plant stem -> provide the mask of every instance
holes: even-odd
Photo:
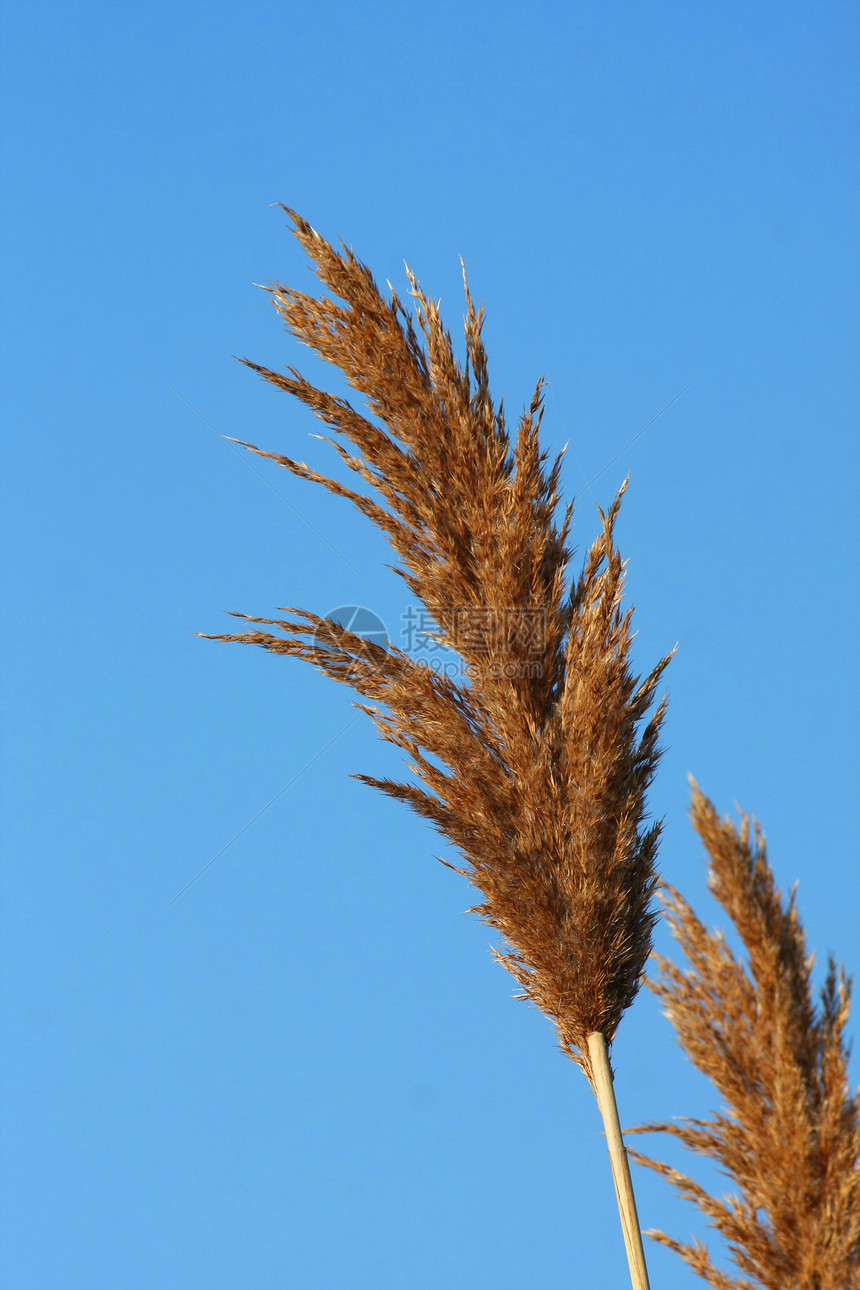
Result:
[[[641,1234],[627,1155],[622,1137],[606,1040],[602,1033],[594,1032],[587,1037],[596,1098],[603,1121],[633,1290],[650,1290]]]

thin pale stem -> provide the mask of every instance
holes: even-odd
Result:
[[[633,1290],[649,1290],[649,1283],[641,1234],[627,1155],[622,1136],[605,1036],[597,1031],[588,1036],[588,1046],[596,1097],[603,1122]]]

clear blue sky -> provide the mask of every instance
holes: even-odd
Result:
[[[490,931],[465,914],[473,889],[434,860],[442,844],[428,826],[347,776],[400,772],[400,759],[349,706],[354,695],[296,662],[197,639],[227,626],[222,611],[365,604],[394,629],[406,607],[383,540],[345,504],[260,462],[287,505],[170,389],[171,385],[220,431],[331,468],[310,413],[264,385],[232,356],[320,370],[284,333],[255,282],[314,283],[274,201],[286,201],[400,287],[406,258],[456,330],[461,314],[459,255],[485,308],[494,390],[515,410],[547,376],[546,446],[568,449],[564,492],[575,494],[692,378],[696,382],[579,500],[573,537],[580,548],[595,534],[595,509],[632,473],[619,528],[643,669],[677,642],[664,758],[650,801],[667,822],[660,867],[712,921],[699,845],[686,820],[689,771],[725,813],[735,800],[762,820],[781,885],[794,884],[811,945],[858,970],[857,773],[858,11],[848,3],[332,3],[12,3],[3,16],[4,809],[3,942],[4,1286],[11,1290],[424,1290],[619,1288],[627,1277],[599,1122],[587,1084],[488,953]],[[626,1017],[615,1050],[623,1121],[703,1114],[713,1102],[648,995]],[[683,1236],[702,1227],[659,1181],[637,1177],[643,1222]],[[669,1253],[650,1248],[654,1285],[698,1286]],[[169,909],[167,903],[247,825],[251,825]]]

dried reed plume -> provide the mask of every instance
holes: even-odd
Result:
[[[648,1234],[677,1253],[707,1283],[722,1290],[856,1290],[860,1285],[860,1093],[852,1097],[847,1080],[847,1049],[843,1037],[848,1015],[850,984],[832,959],[817,1009],[809,987],[812,964],[792,894],[786,904],[775,885],[760,829],[743,816],[738,830],[716,810],[693,783],[691,817],[710,857],[709,888],[733,922],[747,952],[748,971],[717,932],[708,932],[681,896],[669,887],[662,898],[673,934],[690,964],[685,972],[658,955],[659,982],[648,984],[663,1002],[684,1053],[712,1081],[727,1109],[706,1119],[641,1126],[637,1131],[670,1133],[692,1151],[709,1158],[736,1184],[739,1194],[718,1200],[684,1174],[635,1152],[633,1157],[668,1179],[682,1196],[694,1202],[726,1241],[741,1280],[715,1269],[704,1243],[683,1244],[657,1231]]]
[[[337,681],[347,681],[369,702],[355,705],[372,718],[383,738],[405,751],[422,786],[357,775],[427,818],[463,855],[466,874],[484,897],[475,910],[507,943],[497,957],[556,1028],[560,1045],[590,1079],[606,1116],[612,1095],[606,1047],[640,986],[654,923],[655,857],[661,825],[645,826],[645,794],[655,769],[665,698],[643,725],[669,655],[642,681],[630,671],[631,612],[619,609],[625,570],[612,537],[624,484],[602,522],[579,577],[565,589],[571,505],[556,525],[561,454],[548,469],[538,438],[542,404],[541,381],[512,438],[490,394],[481,320],[466,287],[465,366],[459,364],[437,309],[407,269],[418,327],[393,291],[386,299],[351,250],[339,252],[284,206],[321,282],[336,298],[313,298],[280,284],[267,289],[289,333],[340,369],[376,421],[369,420],[344,400],[315,388],[291,367],[283,374],[244,361],[274,386],[298,398],[353,447],[328,439],[346,465],[382,499],[358,493],[288,457],[243,446],[351,501],[385,533],[401,563],[395,570],[432,615],[439,643],[456,651],[466,664],[463,684],[437,673],[394,646],[371,643],[331,619],[288,607],[284,620],[235,615],[255,625],[279,629],[216,636],[303,658]],[[648,1285],[626,1160],[618,1133],[613,1166],[635,1285]]]

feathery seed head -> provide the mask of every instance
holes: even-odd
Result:
[[[668,885],[661,895],[671,929],[689,964],[686,972],[656,955],[660,976],[648,985],[662,1001],[686,1056],[710,1079],[726,1110],[707,1119],[640,1126],[635,1132],[666,1132],[692,1151],[711,1158],[737,1185],[738,1195],[717,1200],[685,1174],[636,1152],[633,1157],[668,1179],[680,1194],[695,1203],[726,1241],[735,1266],[751,1280],[732,1278],[715,1268],[703,1243],[682,1244],[657,1231],[649,1234],[675,1251],[710,1285],[728,1290],[807,1288],[814,1290],[856,1290],[860,1285],[860,1093],[853,1096],[848,1086],[845,1035],[851,985],[832,960],[817,1008],[813,1002],[810,978],[812,964],[792,894],[784,903],[774,881],[760,828],[743,815],[739,827],[720,817],[692,780],[692,820],[709,856],[709,888],[734,925],[746,949],[747,965],[738,961],[719,932],[708,932],[686,901]]]
[[[643,681],[630,670],[630,611],[620,611],[625,569],[614,543],[614,527],[626,481],[606,514],[580,574],[567,590],[571,506],[557,523],[561,453],[551,464],[539,445],[542,381],[512,435],[490,394],[487,357],[482,338],[483,308],[476,309],[465,280],[465,363],[460,365],[438,310],[407,268],[415,319],[392,290],[383,298],[370,273],[345,246],[338,252],[294,212],[286,210],[328,296],[314,298],[279,283],[267,289],[289,333],[341,370],[369,413],[312,385],[290,366],[283,374],[243,360],[273,386],[299,398],[340,438],[327,440],[372,494],[353,490],[286,456],[243,446],[350,501],[386,534],[400,562],[395,571],[432,614],[440,641],[460,654],[467,671],[463,683],[432,671],[398,648],[364,640],[334,621],[294,608],[277,620],[238,614],[255,629],[209,638],[241,642],[304,659],[357,689],[381,735],[407,753],[420,784],[357,776],[421,813],[462,852],[469,878],[483,896],[475,911],[506,940],[497,957],[556,1026],[561,1047],[591,1076],[586,1037],[597,1030],[610,1040],[639,987],[651,940],[659,823],[646,827],[645,795],[656,766],[665,699],[647,716],[669,654]]]

